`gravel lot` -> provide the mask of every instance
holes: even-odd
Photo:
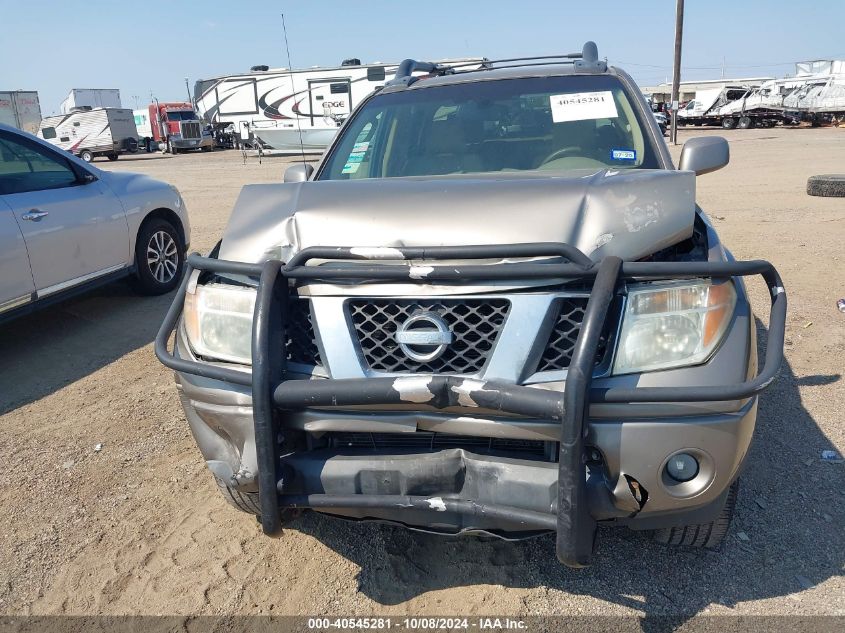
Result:
[[[594,567],[572,572],[556,562],[550,537],[516,544],[468,539],[441,539],[376,525],[354,524],[313,515],[302,518],[278,540],[264,538],[255,519],[231,509],[220,497],[189,434],[170,373],[155,360],[151,342],[171,298],[138,298],[121,282],[0,328],[0,452],[7,461],[0,491],[0,614],[508,614],[845,614],[845,464],[820,461],[822,450],[845,451],[845,389],[841,375],[845,362],[845,315],[836,310],[836,299],[845,296],[845,200],[807,197],[804,182],[811,174],[845,172],[845,128],[740,130],[728,132],[733,160],[725,170],[699,178],[699,200],[738,259],[767,258],[780,268],[790,297],[786,363],[778,380],[762,399],[756,437],[743,481],[736,522],[721,552],[668,550],[651,543],[646,536],[621,530],[601,532]],[[242,184],[279,181],[288,159],[244,160],[238,151],[204,154],[121,158],[117,163],[97,162],[104,169],[140,171],[179,186],[192,216],[194,250],[207,251],[218,239]],[[764,289],[754,283],[751,291],[764,328],[768,302]],[[716,131],[681,130],[681,139]]]

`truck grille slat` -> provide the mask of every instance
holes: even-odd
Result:
[[[355,299],[348,302],[347,306],[360,350],[366,363],[371,370],[390,373],[433,373],[474,374],[479,373],[487,361],[505,321],[510,308],[509,300],[502,299],[381,299],[369,298],[362,300]],[[414,314],[428,311],[434,312],[445,320],[455,339],[439,358],[426,362],[420,362],[407,357],[396,342],[395,336],[400,325]]]
[[[289,362],[298,363],[311,366],[321,366],[322,364],[314,330],[309,301],[292,297],[288,304],[289,310],[289,318],[287,324],[285,347],[286,357]]]
[[[574,348],[584,316],[588,299],[587,297],[564,297],[557,301],[558,312],[550,335],[537,369],[538,372],[564,370],[570,365]],[[613,325],[614,319],[606,319],[605,328],[600,337],[595,363],[597,365],[601,364],[605,357],[608,347],[608,342]],[[615,311],[611,308],[611,314]]]
[[[201,125],[199,121],[180,121],[182,139],[188,140],[196,140],[201,138]]]

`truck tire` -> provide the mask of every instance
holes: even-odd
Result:
[[[730,117],[726,117],[722,119],[721,125],[723,129],[733,129],[736,127],[737,123],[736,119]]]
[[[735,480],[729,489],[725,504],[719,516],[713,521],[703,524],[681,526],[661,529],[654,532],[654,540],[665,545],[678,546],[701,547],[709,549],[716,549],[721,545],[728,531],[734,513],[739,485],[739,480]]]
[[[79,155],[79,158],[88,163],[92,162],[94,157],[93,153],[89,150],[82,150]]]
[[[227,503],[239,510],[246,513],[260,516],[260,505],[258,492],[242,492],[230,487],[219,478],[215,476],[214,479],[222,495]]]
[[[261,513],[260,506],[260,498],[258,492],[241,492],[229,486],[219,478],[215,476],[214,478],[222,496],[229,505],[245,513],[260,517]],[[295,509],[284,509],[281,513],[281,522],[283,526],[301,514],[303,510]]]
[[[824,175],[811,176],[807,182],[807,193],[812,196],[829,197],[845,197],[845,174],[830,174]]]
[[[115,153],[110,153],[106,155],[109,161],[117,161],[119,157],[119,154]]]
[[[739,118],[739,120],[737,124],[737,128],[742,129],[751,129],[754,125],[754,120],[750,117],[744,116]]]
[[[161,218],[152,218],[143,223],[136,238],[135,255],[136,271],[133,283],[137,291],[146,295],[160,295],[171,291],[179,284],[184,270],[185,254],[185,247],[180,232],[168,221]]]

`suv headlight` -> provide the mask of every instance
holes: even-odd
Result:
[[[649,286],[633,289],[629,291],[613,372],[619,374],[656,370],[697,364],[705,361],[719,344],[731,319],[736,301],[736,292],[732,282],[717,283],[701,282],[693,284],[664,286]]]
[[[189,343],[194,352],[200,356],[244,364],[251,364],[251,348],[253,313],[256,299],[256,290],[252,288],[219,284],[197,285],[195,291],[186,294],[184,306],[184,322]]]

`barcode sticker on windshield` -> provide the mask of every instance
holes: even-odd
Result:
[[[561,122],[607,118],[616,118],[618,114],[611,90],[596,92],[576,93],[556,95],[551,95],[550,100],[553,122]]]

